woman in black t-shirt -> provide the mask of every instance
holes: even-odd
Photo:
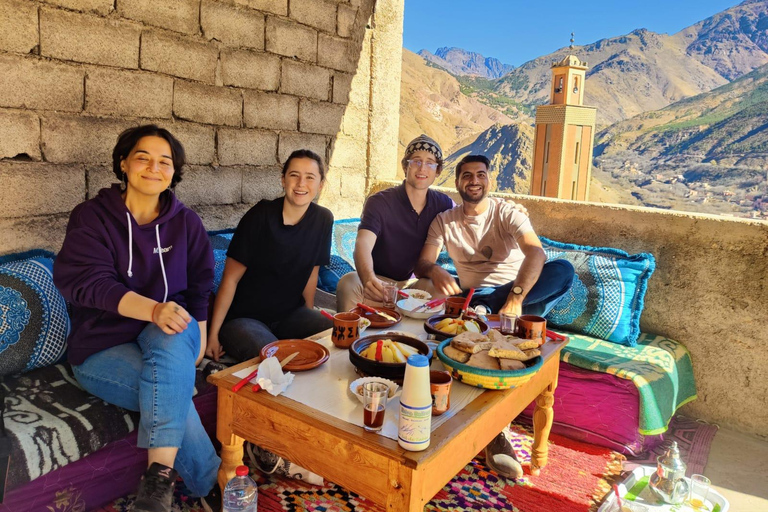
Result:
[[[216,360],[225,352],[240,361],[256,357],[264,346],[278,339],[303,338],[332,327],[332,322],[313,309],[319,266],[329,264],[333,216],[330,210],[313,203],[324,183],[325,173],[322,159],[310,150],[296,150],[290,156],[283,166],[281,181],[285,195],[275,200],[262,200],[247,212],[238,225],[229,248],[222,279],[214,304],[206,355]]]

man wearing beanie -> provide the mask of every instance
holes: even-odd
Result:
[[[437,142],[423,134],[410,141],[401,162],[406,177],[402,184],[377,193],[367,199],[362,213],[354,251],[355,266],[357,270],[342,276],[337,287],[337,311],[347,311],[362,301],[379,307],[383,299],[383,287],[381,279],[396,281],[401,288],[410,280],[432,220],[440,213],[453,207],[453,201],[445,194],[429,189],[443,168],[443,153]],[[427,278],[410,285],[412,287],[432,291],[431,283]]]

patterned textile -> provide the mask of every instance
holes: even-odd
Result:
[[[547,316],[550,324],[575,332],[592,336],[631,347],[635,345],[640,334],[640,318],[643,308],[647,282],[655,269],[655,258],[647,253],[632,255],[618,249],[581,246],[557,242],[540,237],[549,262],[555,259],[564,259],[572,263],[576,271],[571,289],[556,305]]]
[[[26,253],[6,256],[0,259],[0,375],[9,375],[32,370],[53,364],[61,359],[66,349],[66,339],[70,329],[70,324],[65,301],[54,285],[52,276],[53,254],[43,251],[31,251]]]
[[[586,512],[596,510],[600,501],[620,474],[623,456],[604,448],[599,448],[551,434],[549,448],[549,463],[538,477],[527,474],[516,482],[499,477],[485,466],[481,458],[473,460],[441,490],[431,500],[424,508],[425,512],[469,512],[473,511],[492,512],[500,511],[517,512]],[[252,476],[259,485],[258,510],[264,512],[383,512],[383,508],[339,486],[329,483],[323,486],[312,486],[300,481],[272,475],[265,476],[252,467]],[[532,434],[522,427],[513,425],[513,446],[518,457],[527,470],[530,459]],[[199,501],[186,496],[178,484],[174,500],[174,510],[189,512],[202,510]],[[116,501],[102,510],[106,512],[129,511],[134,497],[129,496]]]
[[[639,432],[644,435],[656,435],[666,431],[669,422],[677,409],[697,397],[691,358],[687,349],[680,343],[661,336],[643,333],[635,347],[629,347],[582,335],[569,335],[570,342],[562,351],[561,360],[578,367],[593,371],[607,373],[623,379],[631,380],[638,389],[640,400]]]
[[[215,267],[214,268],[214,293],[217,292],[222,278],[226,258],[226,254],[234,233],[234,229],[229,229],[227,230],[209,232],[209,238],[213,250]]]

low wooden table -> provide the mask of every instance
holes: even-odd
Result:
[[[532,401],[536,401],[531,465],[533,475],[546,465],[548,456],[548,438],[553,418],[553,393],[557,384],[560,351],[568,343],[550,341],[541,347],[544,360],[542,367],[526,384],[512,390],[485,392],[432,432],[430,446],[423,452],[410,452],[401,448],[396,441],[374,433],[282,396],[275,397],[265,392],[253,393],[248,385],[235,394],[230,389],[239,381],[232,374],[255,363],[249,361],[212,375],[207,380],[218,387],[217,437],[222,444],[222,465],[217,476],[222,489],[243,460],[243,441],[247,440],[294,462],[347,489],[385,506],[388,511],[421,512],[426,503],[469,462]]]

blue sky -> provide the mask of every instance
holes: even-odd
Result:
[[[673,33],[739,3],[735,0],[589,0],[576,1],[552,0],[475,0],[471,2],[458,0],[405,0],[404,46],[415,53],[424,47],[433,52],[440,46],[454,46],[477,52],[515,66],[568,45],[571,31],[575,32],[575,45],[589,44],[603,38],[622,35],[641,27],[659,33]],[[550,16],[554,11],[558,16]]]

